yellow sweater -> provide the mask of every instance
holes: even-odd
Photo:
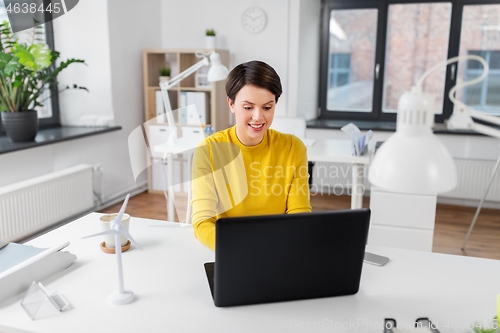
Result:
[[[244,146],[236,136],[236,126],[209,136],[196,149],[193,159],[192,188],[193,197],[191,202],[193,209],[192,218],[195,235],[199,241],[215,251],[215,222],[218,218],[243,216],[311,212],[308,181],[309,177],[307,167],[307,149],[300,139],[292,135],[281,133],[272,129],[267,130],[261,143],[256,146],[250,147]]]

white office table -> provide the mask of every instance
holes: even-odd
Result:
[[[370,163],[370,154],[359,156],[352,156],[351,140],[337,140],[330,139],[326,140],[317,140],[312,147],[307,147],[308,160],[314,162],[352,163],[352,182],[351,209],[361,208],[364,190],[363,181],[364,167]],[[173,163],[172,156],[194,148],[199,143],[200,139],[195,137],[185,137],[176,140],[174,144],[164,143],[157,145],[153,148],[154,152],[162,154],[163,158],[167,160],[167,184],[173,184]],[[172,221],[175,219],[173,193],[169,195],[168,204],[168,219]]]
[[[162,154],[162,158],[167,160],[167,165],[166,167],[168,190],[167,207],[168,221],[175,221],[174,201],[173,180],[173,155],[180,154],[186,152],[195,148],[202,139],[198,136],[192,135],[194,136],[188,136],[175,139],[173,142],[167,142],[157,145],[153,149],[154,153],[158,153]]]
[[[308,160],[314,162],[352,163],[352,183],[351,206],[352,209],[362,208],[362,202],[364,190],[363,181],[364,167],[370,163],[370,154],[359,156],[352,156],[352,145],[350,140],[338,140],[328,139],[326,140],[317,140],[312,147],[308,147],[307,150]]]
[[[117,287],[115,257],[99,250],[100,237],[84,239],[79,237],[100,231],[99,214],[93,213],[31,241],[28,244],[46,247],[65,241],[72,242],[67,249],[78,257],[73,265],[43,282],[50,293],[56,289],[70,301],[72,308],[61,313],[46,311],[43,317],[31,321],[20,306],[22,294],[0,304],[0,331],[8,333],[24,330],[31,332],[63,333],[114,332],[202,332],[227,333],[328,332],[383,332],[382,325],[384,318],[393,317],[402,325],[408,325],[419,317],[428,317],[439,326],[441,332],[466,332],[455,328],[469,325],[476,321],[489,321],[496,313],[496,298],[500,291],[500,261],[367,246],[367,250],[388,256],[392,259],[386,266],[380,267],[364,264],[360,288],[357,295],[225,308],[214,307],[203,264],[214,259],[214,253],[196,240],[191,227],[181,228],[175,223],[135,218],[131,219],[130,232],[145,251],[133,247],[123,254],[124,276],[125,287],[132,290],[138,298],[132,303],[121,307],[107,303],[107,295]]]

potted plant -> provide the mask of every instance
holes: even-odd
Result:
[[[212,50],[215,49],[216,41],[216,34],[214,30],[215,29],[207,29],[206,32],[205,43],[206,49]]]
[[[40,26],[34,26],[31,44],[20,43],[15,39],[8,22],[4,21],[0,26],[0,111],[3,127],[10,140],[16,142],[33,141],[38,129],[38,117],[37,112],[34,108],[42,105],[38,97],[48,88],[57,87],[57,74],[73,63],[85,63],[80,59],[71,59],[61,62],[58,66],[54,64],[59,56],[59,52],[50,49],[37,37],[42,34]],[[87,90],[86,88],[73,85],[72,87],[66,86],[62,91],[70,88]]]
[[[171,70],[171,68],[169,67],[162,67],[159,71],[159,82],[166,81],[170,80]]]

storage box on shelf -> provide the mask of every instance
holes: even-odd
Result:
[[[234,122],[228,106],[225,91],[225,81],[214,82],[207,86],[205,76],[208,71],[208,67],[204,67],[194,74],[188,77],[168,91],[178,136],[178,138],[199,129],[192,125],[193,120],[183,107],[191,104],[195,104],[200,115],[201,125],[212,126],[214,131],[219,131],[230,127]],[[212,50],[196,49],[144,49],[143,60],[145,107],[145,129],[148,139],[148,144],[152,149],[155,145],[168,141],[169,129],[167,123],[155,119],[158,115],[164,113],[164,108],[159,85],[159,70],[163,67],[171,67],[171,78],[177,75],[201,60],[195,56],[196,51],[207,53]],[[164,185],[161,169],[160,156],[155,154],[155,162],[148,172],[149,192],[162,192]],[[187,182],[187,159],[177,154],[174,158],[174,179],[181,179]],[[214,50],[220,54],[222,64],[229,68],[229,50]],[[175,192],[187,192],[187,187],[183,185],[173,187]]]

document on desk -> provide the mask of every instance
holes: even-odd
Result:
[[[368,147],[368,143],[371,139],[374,133],[370,130],[363,135],[362,135],[360,130],[357,126],[352,123],[349,123],[340,129],[345,133],[351,138],[352,146],[352,155],[357,156],[364,155],[366,152]]]
[[[47,249],[34,247],[21,244],[10,243],[0,249],[0,302],[1,302],[28,289],[33,281],[40,281],[68,267],[72,262],[76,260],[76,256],[68,252],[59,251],[70,244],[66,242]]]

